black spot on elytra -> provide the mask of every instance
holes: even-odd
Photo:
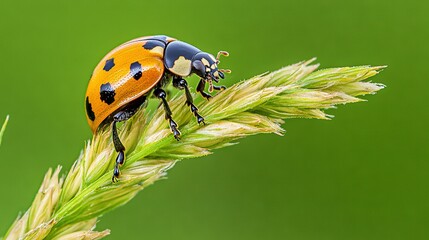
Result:
[[[139,80],[142,76],[142,68],[140,63],[139,62],[135,62],[131,64],[130,67],[131,74],[132,74],[135,80]]]
[[[105,83],[107,84],[102,84],[100,88],[100,97],[101,101],[102,101],[110,105],[112,103],[115,101],[114,96],[116,95],[115,91],[112,87],[110,83]]]
[[[157,40],[149,40],[143,44],[143,48],[147,50],[151,50],[156,47],[159,46],[163,48],[165,47],[165,43],[162,42]]]
[[[95,115],[92,109],[92,106],[90,102],[89,103],[89,98],[87,95],[86,100],[86,110],[88,118],[92,121],[96,120],[95,119]]]
[[[103,70],[108,71],[114,67],[115,66],[114,59],[115,58],[111,58],[111,59],[106,60],[105,65],[103,69]]]

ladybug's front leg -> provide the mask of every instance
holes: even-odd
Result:
[[[166,93],[163,89],[159,88],[156,88],[153,93],[157,98],[161,99],[162,103],[164,107],[165,113],[165,118],[170,121],[169,122],[170,128],[176,139],[176,140],[180,140],[180,131],[178,130],[178,126],[176,122],[172,119],[172,113],[170,108],[166,99]]]
[[[226,89],[226,87],[222,85],[223,86],[220,86],[212,85],[213,89],[217,91],[222,91]]]
[[[204,118],[198,113],[198,109],[193,103],[193,99],[188,87],[187,81],[184,79],[178,76],[175,76],[173,79],[173,86],[181,90],[185,90],[186,99],[186,103],[189,107],[190,106],[191,111],[197,119],[198,124],[203,123],[204,125]]]
[[[200,81],[197,87],[196,91],[200,93],[202,96],[208,100],[212,97],[211,95],[205,92],[204,93],[205,87],[205,83],[206,83],[205,79],[200,79]]]
[[[202,96],[208,100],[212,97],[211,95],[205,92],[204,93],[206,81],[205,79],[200,79],[200,81],[197,87],[196,91],[200,93]],[[224,86],[217,86],[210,83],[209,90],[210,93],[214,91],[212,90],[221,91],[226,89],[226,87]]]

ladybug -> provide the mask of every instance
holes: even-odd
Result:
[[[111,125],[113,142],[115,149],[118,153],[113,173],[112,182],[116,181],[120,174],[119,168],[125,161],[125,148],[118,135],[116,124],[130,119],[146,101],[149,96],[154,96],[160,100],[165,110],[165,117],[174,136],[177,140],[181,139],[177,123],[173,120],[171,111],[166,98],[168,94],[162,89],[172,82],[174,87],[185,91],[186,102],[199,124],[204,122],[204,118],[198,113],[198,109],[194,104],[187,82],[184,78],[194,74],[199,76],[200,80],[196,90],[204,97],[208,99],[212,96],[204,91],[207,82],[209,86],[209,92],[225,89],[225,86],[213,86],[213,81],[218,82],[220,78],[224,79],[224,73],[230,73],[228,69],[218,69],[219,58],[221,55],[228,56],[228,52],[220,51],[216,57],[189,44],[164,35],[136,38],[117,47],[107,54],[95,68],[89,82],[85,97],[86,114],[88,123],[94,135],[100,128]]]

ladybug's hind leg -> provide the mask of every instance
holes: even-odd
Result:
[[[173,80],[173,86],[181,90],[185,89],[186,100],[186,104],[190,107],[191,111],[197,119],[198,124],[203,123],[204,125],[204,118],[198,113],[198,109],[193,103],[193,98],[189,90],[188,85],[186,80],[180,77],[174,77]]]
[[[116,182],[120,174],[120,170],[119,167],[123,165],[125,160],[125,153],[124,155],[125,148],[120,139],[117,130],[117,126],[115,125],[119,122],[125,121],[132,117],[136,112],[138,108],[139,104],[135,105],[137,106],[131,106],[127,109],[124,110],[117,113],[113,116],[112,129],[112,135],[114,146],[117,153],[118,151],[118,156],[117,156],[113,173],[112,182]],[[144,102],[144,97],[143,100]]]
[[[113,173],[112,182],[116,182],[120,174],[119,166],[120,166],[124,163],[125,157],[124,153],[125,149],[125,148],[119,138],[116,125],[117,121],[113,121],[112,126],[112,135],[114,146],[117,153],[118,151],[118,156],[117,156]]]
[[[176,140],[180,140],[180,131],[178,130],[178,126],[176,122],[172,119],[172,113],[170,108],[166,99],[167,96],[165,91],[164,90],[160,88],[156,88],[153,93],[157,98],[161,99],[162,103],[164,107],[165,113],[165,117],[169,122],[170,128]]]

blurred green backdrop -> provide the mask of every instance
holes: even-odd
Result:
[[[121,43],[136,37],[153,34],[166,34],[191,43],[209,52],[228,50],[232,56],[222,61],[222,67],[230,67],[234,72],[224,81],[227,85],[257,74],[316,56],[323,67],[362,65],[390,65],[372,81],[385,83],[387,88],[375,96],[368,96],[369,102],[343,106],[328,112],[337,115],[333,121],[304,120],[288,120],[284,126],[288,131],[285,137],[262,135],[242,140],[240,145],[220,150],[208,157],[181,162],[169,172],[168,180],[159,182],[145,190],[129,204],[106,215],[98,225],[100,229],[111,228],[111,239],[429,239],[429,203],[429,150],[428,76],[429,2],[420,0],[398,1],[386,0],[328,1],[140,1],[136,0],[108,1],[23,1],[1,0],[0,5],[0,118],[10,113],[11,119],[0,150],[1,172],[0,235],[4,234],[19,212],[28,208],[47,169],[61,164],[68,169],[91,134],[85,119],[83,99],[89,77],[96,64],[107,52]]]

